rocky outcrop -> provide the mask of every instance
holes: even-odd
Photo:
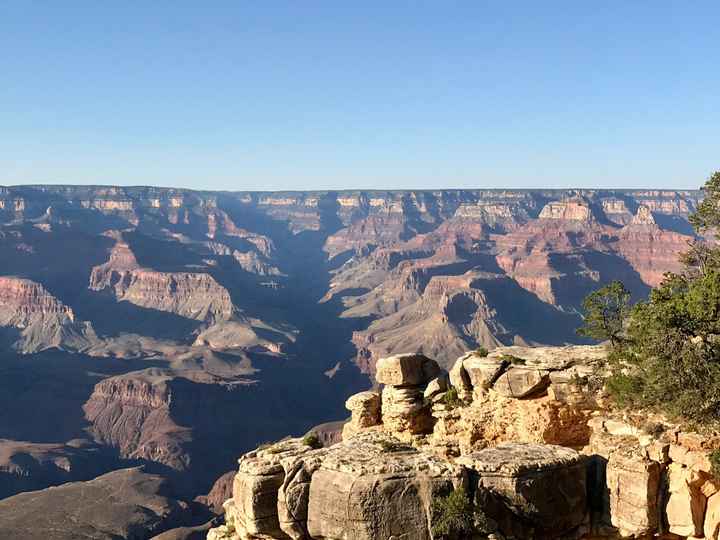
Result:
[[[401,437],[417,435],[431,432],[433,423],[428,404],[424,398],[424,387],[441,372],[436,362],[420,354],[403,354],[380,359],[377,365],[376,380],[385,386],[382,392],[382,418],[387,429]]]
[[[110,233],[117,241],[110,253],[109,261],[102,265],[94,267],[90,277],[89,288],[94,291],[105,291],[113,295],[117,302],[124,301],[145,308],[168,312],[191,319],[208,322],[230,319],[235,310],[228,291],[207,273],[181,272],[162,272],[140,267],[135,255],[121,233]]]
[[[557,201],[549,203],[542,209],[538,217],[541,219],[555,219],[576,221],[587,222],[594,218],[592,210],[588,201],[582,198],[569,198],[562,201]]]
[[[349,438],[361,430],[373,426],[379,425],[381,421],[381,396],[376,392],[368,391],[352,395],[346,402],[345,406],[351,413],[351,419],[343,426],[343,438]]]
[[[433,513],[433,501],[456,490],[468,490],[498,538],[513,535],[517,538],[556,538],[581,532],[586,519],[585,458],[573,450],[552,446],[519,444],[505,445],[468,455],[452,463],[437,457],[425,450],[403,445],[389,434],[374,430],[366,431],[329,448],[313,450],[298,439],[289,439],[247,454],[241,458],[233,487],[233,497],[224,504],[226,525],[212,530],[208,536],[210,540],[258,538],[298,539],[311,538],[341,539],[349,537],[370,540],[395,536],[430,540],[433,523],[440,517]]]
[[[173,378],[172,374],[158,373],[141,373],[105,379],[96,386],[90,398],[84,406],[85,415],[91,426],[90,432],[100,443],[117,448],[123,457],[137,459],[145,459],[161,463],[177,470],[185,470],[189,463],[189,456],[182,443],[190,438],[190,429],[179,426],[171,416],[170,407],[172,399],[172,392],[169,385]]]
[[[16,277],[0,277],[0,326],[14,331],[7,334],[7,340],[14,349],[26,353],[35,352],[54,347],[70,350],[83,350],[98,340],[90,323],[77,320],[73,310],[47,291],[41,284],[27,279]]]
[[[582,534],[587,512],[586,487],[586,458],[573,450],[557,446],[513,443],[506,443],[462,456],[455,461],[467,467],[477,482],[476,501],[487,517],[496,522],[502,534],[519,538],[553,539]]]
[[[301,439],[290,439],[242,456],[232,498],[226,504],[226,526],[211,530],[210,539],[262,538],[323,539],[403,537],[429,539],[439,515],[432,512],[433,502],[455,490],[464,490],[472,502],[477,538],[507,539],[649,538],[671,533],[672,538],[716,538],[718,533],[718,497],[720,482],[711,474],[710,451],[720,447],[720,436],[703,436],[681,430],[658,415],[623,416],[609,408],[598,380],[607,353],[603,346],[517,347],[498,348],[491,353],[471,352],[460,357],[448,376],[429,377],[438,373],[431,359],[414,353],[381,359],[377,365],[378,382],[386,383],[378,415],[378,394],[366,391],[351,397],[346,404],[353,416],[342,443],[314,450]],[[423,407],[431,412],[430,432],[412,432],[385,403],[391,396],[418,416]]]
[[[462,467],[450,464],[410,447],[389,447],[398,444],[391,436],[377,432],[367,432],[326,449],[312,450],[300,440],[288,440],[243,456],[235,480],[232,499],[226,502],[226,526],[211,531],[209,538],[343,538],[350,537],[369,540],[410,534],[412,538],[429,539],[428,523],[431,519],[432,499],[466,485],[466,473]]]
[[[38,538],[56,539],[93,538],[110,540],[116,538],[134,539],[149,538],[166,530],[183,524],[190,514],[188,504],[166,495],[167,483],[160,476],[148,474],[138,468],[115,471],[86,482],[74,482],[43,490],[19,494],[0,501],[0,536],[5,540],[24,540]]]

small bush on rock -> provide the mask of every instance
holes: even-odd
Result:
[[[431,532],[435,538],[440,537],[444,538],[465,537],[475,534],[488,534],[488,523],[487,518],[481,510],[475,507],[464,489],[456,489],[445,497],[439,497],[434,499],[431,506],[432,522]]]
[[[487,349],[481,346],[476,349],[475,349],[474,353],[476,356],[483,357],[487,357],[489,353]]]
[[[711,452],[709,456],[711,467],[711,473],[716,479],[720,480],[720,449],[716,449]]]
[[[515,356],[513,355],[505,354],[507,355],[503,355],[500,359],[504,362],[514,365],[524,365],[526,364],[526,360]]]
[[[382,452],[387,453],[391,453],[412,450],[411,446],[395,441],[383,440],[379,442]]]
[[[303,439],[303,444],[311,448],[315,449],[322,448],[323,444],[316,433],[312,432],[306,435]]]
[[[463,402],[460,398],[457,389],[453,387],[448,390],[443,396],[443,402],[449,409],[453,409],[464,406]]]

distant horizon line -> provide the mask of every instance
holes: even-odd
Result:
[[[495,187],[491,188],[483,187],[477,187],[417,188],[360,188],[318,189],[314,188],[302,189],[236,189],[204,189],[146,184],[135,184],[131,185],[117,184],[76,184],[28,183],[26,184],[0,184],[0,189],[37,188],[108,188],[141,189],[175,190],[202,193],[344,193],[376,193],[399,192],[416,193],[475,191],[516,191],[531,192],[554,191],[587,191],[600,192],[604,191],[621,192],[653,191],[682,192],[703,192],[703,187],[693,188],[624,187],[541,187],[530,188],[516,187]]]

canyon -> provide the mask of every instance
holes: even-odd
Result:
[[[408,538],[412,539],[453,538],[549,540],[617,540],[626,538],[717,539],[720,532],[720,482],[712,457],[720,444],[719,433],[696,432],[649,411],[621,411],[612,406],[601,384],[609,350],[603,346],[497,347],[492,353],[472,351],[458,357],[448,374],[432,359],[416,352],[385,357],[376,364],[376,380],[384,385],[381,391],[367,391],[351,396],[346,403],[352,419],[343,428],[341,442],[324,446],[311,437],[285,439],[241,455],[232,485],[226,488],[225,523],[208,531],[207,540],[275,539],[279,540]]]
[[[237,457],[264,442],[304,433],[319,423],[346,419],[346,398],[381,383],[376,377],[378,359],[401,353],[422,353],[437,361],[438,369],[451,371],[458,357],[475,348],[586,344],[576,333],[581,302],[588,292],[619,278],[638,300],[668,272],[680,269],[678,257],[695,237],[687,219],[702,198],[701,191],[619,190],[462,190],[363,192],[206,192],[169,188],[90,186],[0,186],[0,438],[0,511],[13,512],[23,492],[36,489],[38,504],[52,505],[98,477],[129,483],[137,499],[147,498],[167,517],[113,524],[108,530],[136,530],[139,539],[172,527],[194,527],[210,518],[222,496],[212,492],[215,480],[235,469]],[[402,407],[417,398],[417,392],[395,394],[403,424]],[[337,441],[337,425],[325,434],[327,441]],[[176,511],[189,504],[195,511]]]

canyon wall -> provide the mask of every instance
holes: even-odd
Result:
[[[305,192],[205,192],[170,188],[91,186],[24,186],[0,188],[0,457],[0,466],[13,485],[4,494],[90,478],[123,465],[144,465],[168,479],[175,495],[188,499],[209,492],[215,479],[233,468],[236,456],[264,441],[301,433],[321,422],[344,419],[346,396],[374,385],[377,359],[400,352],[425,353],[447,370],[460,353],[480,347],[582,343],[575,331],[582,297],[604,283],[620,278],[638,300],[669,271],[680,269],[676,257],[694,237],[687,219],[702,197],[698,191],[617,190],[467,190]],[[399,405],[414,398],[401,391],[394,396]]]
[[[720,447],[719,434],[692,432],[651,411],[624,412],[613,408],[600,384],[608,352],[601,346],[531,347],[498,347],[491,353],[468,352],[457,359],[449,373],[442,373],[436,361],[414,352],[382,358],[377,364],[376,379],[384,385],[381,391],[367,391],[351,396],[346,403],[352,418],[344,425],[342,442],[322,446],[315,438],[285,439],[242,455],[224,506],[225,524],[210,531],[207,540],[276,539],[410,538],[415,539],[452,538],[551,540],[565,539],[688,538],[717,539],[720,532],[720,482],[710,456]],[[464,493],[464,506],[456,499],[453,507],[442,506],[448,495]],[[437,528],[446,519],[452,524],[450,531]]]

